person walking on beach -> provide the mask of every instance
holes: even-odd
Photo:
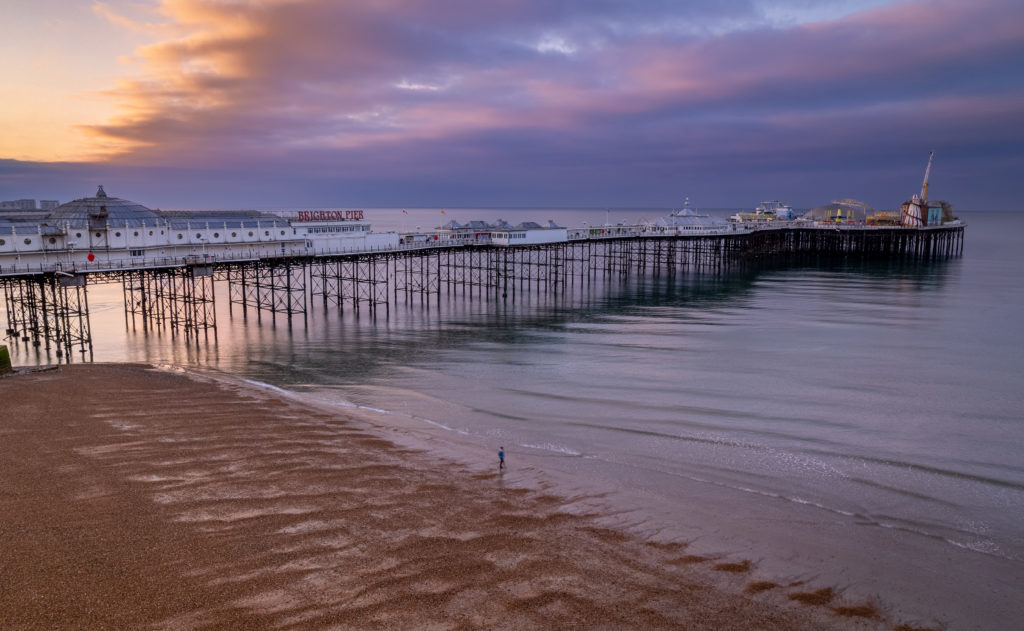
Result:
[[[503,470],[505,467],[505,463],[504,459],[505,455],[503,446],[501,446],[498,451],[499,463],[499,471]]]

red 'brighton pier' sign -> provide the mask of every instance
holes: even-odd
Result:
[[[323,211],[298,211],[297,221],[327,221],[350,220],[364,220],[364,210],[325,210]]]

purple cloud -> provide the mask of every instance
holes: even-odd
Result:
[[[807,206],[841,196],[856,196],[884,208],[897,204],[915,187],[928,150],[938,150],[935,191],[968,206],[1001,206],[1017,199],[1012,169],[1020,169],[1024,90],[1018,65],[1024,58],[1024,6],[1008,0],[963,3],[935,1],[893,3],[825,21],[782,25],[765,22],[763,5],[706,3],[528,2],[338,3],[327,0],[246,5],[166,2],[168,15],[192,34],[140,50],[152,72],[112,93],[126,104],[124,116],[89,130],[99,139],[132,146],[99,169],[149,180],[148,173],[208,173],[204,185],[170,201],[195,206],[218,186],[235,188],[239,205],[258,205],[275,194],[271,186],[302,181],[306,204],[472,204],[673,205],[685,194],[719,206],[747,205],[769,195]],[[24,168],[0,165],[0,186],[13,189]],[[983,182],[956,176],[983,170],[991,175]],[[237,191],[238,184],[254,180],[260,192]],[[88,165],[66,165],[79,173]]]

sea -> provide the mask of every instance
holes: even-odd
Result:
[[[218,285],[217,330],[198,337],[146,329],[125,316],[121,285],[90,285],[89,295],[95,362],[142,362],[212,373],[343,410],[357,407],[380,427],[472,468],[497,470],[497,449],[503,446],[510,466],[501,483],[531,486],[566,497],[569,505],[650,539],[686,542],[692,553],[753,562],[752,578],[833,587],[850,601],[871,601],[885,614],[908,624],[954,629],[1024,629],[1024,247],[1024,212],[961,210],[966,226],[963,256],[932,262],[837,262],[719,273],[618,275],[557,292],[537,285],[507,295],[443,290],[438,294],[404,296],[375,311],[311,299],[305,318],[272,317],[229,304],[227,287]],[[452,220],[552,221],[570,227],[629,224],[667,214],[670,209],[393,209],[365,209],[375,231],[422,231]],[[9,340],[15,365],[56,363],[48,354]]]

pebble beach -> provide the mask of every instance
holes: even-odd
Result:
[[[870,602],[845,602],[840,590],[751,579],[751,561],[701,557],[687,552],[687,542],[648,540],[600,525],[598,516],[579,510],[579,500],[507,483],[497,469],[467,468],[388,440],[362,418],[317,410],[258,389],[140,365],[68,365],[0,378],[0,538],[4,550],[0,570],[0,627],[7,629],[217,629],[895,629],[909,631],[917,627],[886,619]]]

